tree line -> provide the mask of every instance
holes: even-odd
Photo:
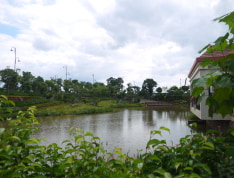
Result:
[[[9,68],[5,68],[7,69],[0,70],[0,79],[1,84],[0,87],[0,91],[6,94],[16,95],[20,93],[31,95],[41,96],[45,97],[49,99],[54,99],[66,101],[74,101],[82,98],[89,97],[107,98],[121,99],[136,100],[142,97],[147,99],[168,100],[182,99],[185,96],[189,96],[189,86],[184,86],[180,87],[174,86],[170,87],[165,93],[161,87],[157,87],[157,83],[154,79],[148,78],[144,80],[141,87],[133,85],[130,83],[128,83],[126,88],[123,86],[124,82],[123,78],[119,77],[117,78],[111,77],[106,80],[107,84],[100,82],[91,83],[91,82],[78,81],[77,79],[70,79],[64,80],[60,78],[52,78],[49,80],[45,80],[43,77],[39,76],[36,77],[30,72],[23,71],[21,76],[15,71]]]

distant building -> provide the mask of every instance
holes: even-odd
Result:
[[[190,83],[192,83],[194,79],[196,79],[202,76],[208,74],[206,73],[214,72],[219,70],[219,68],[213,69],[212,70],[207,67],[203,68],[201,65],[201,63],[205,58],[209,58],[212,60],[218,60],[223,57],[228,55],[229,54],[234,54],[234,50],[232,51],[226,51],[222,53],[221,51],[216,51],[210,54],[206,53],[207,52],[204,53],[199,57],[195,59],[193,66],[192,66],[188,75],[188,76],[190,79]],[[224,118],[222,118],[221,114],[214,114],[212,118],[210,117],[209,116],[208,111],[208,107],[205,103],[208,96],[212,95],[213,91],[213,88],[211,87],[207,88],[205,88],[204,93],[205,91],[205,96],[200,103],[201,104],[197,103],[197,98],[191,97],[190,105],[190,109],[192,113],[193,113],[202,120],[234,120],[234,117],[229,115]],[[190,89],[192,93],[193,88],[192,84],[190,88]]]

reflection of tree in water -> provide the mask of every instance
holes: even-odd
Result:
[[[170,119],[172,123],[173,122],[177,122],[179,118],[179,120],[184,119],[182,120],[187,119],[189,113],[189,109],[187,108],[178,108],[172,107],[174,108],[165,107],[162,107],[158,108],[149,108],[145,110],[143,115],[142,117],[145,123],[146,123],[150,126],[155,126],[156,124],[156,120]]]
[[[157,117],[158,119],[162,119],[166,117],[167,118],[174,120],[175,119],[187,119],[189,113],[189,109],[185,107],[186,108],[178,108],[172,107],[174,108],[167,107],[163,107],[165,108],[156,108],[153,110],[157,112]]]

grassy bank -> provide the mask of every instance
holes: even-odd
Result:
[[[46,105],[46,107],[44,107],[41,105],[37,108],[36,115],[37,116],[45,116],[64,115],[71,115],[88,114],[103,113],[108,112],[112,112],[116,111],[120,108],[130,108],[134,107],[141,108],[144,106],[142,104],[134,103],[124,103],[126,102],[119,103],[115,102],[117,101],[109,100],[104,100],[106,101],[101,101],[95,104],[96,105],[81,103],[72,104],[70,103],[57,103],[54,105]]]

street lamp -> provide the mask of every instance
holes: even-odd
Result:
[[[63,66],[64,69],[65,67],[66,73],[66,81],[67,79],[67,74],[68,76],[67,70],[67,66]]]
[[[14,51],[15,57],[14,67],[14,71],[16,71],[16,48],[14,47],[12,47],[10,51]]]

